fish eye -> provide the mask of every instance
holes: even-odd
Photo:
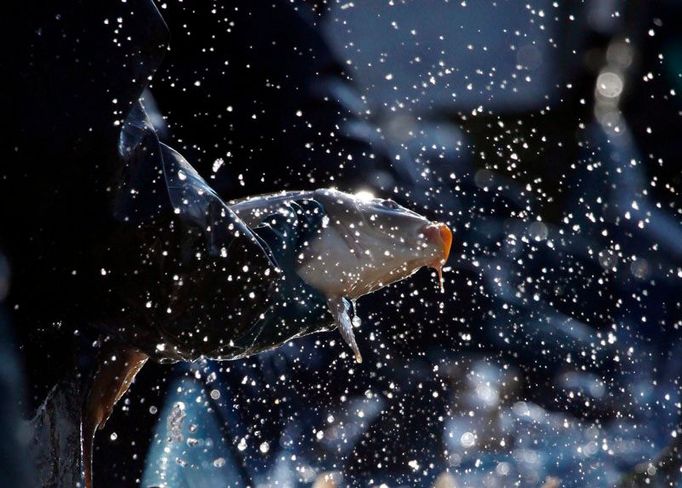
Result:
[[[393,200],[389,199],[385,200],[382,200],[381,205],[386,208],[391,209],[398,209],[399,205]]]

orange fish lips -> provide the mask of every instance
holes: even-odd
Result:
[[[445,223],[436,223],[430,224],[424,229],[424,234],[426,238],[440,248],[441,255],[436,257],[434,261],[428,265],[436,270],[438,274],[440,287],[441,291],[444,291],[444,285],[442,273],[442,268],[449,256],[453,238],[451,229]]]

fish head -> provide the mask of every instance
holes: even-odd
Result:
[[[389,199],[376,198],[366,192],[351,194],[331,189],[321,189],[313,192],[313,198],[323,206],[325,211],[325,222],[316,239],[312,240],[304,253],[299,274],[306,282],[330,296],[343,296],[353,299],[410,276],[423,266],[429,266],[439,271],[448,257],[452,240],[452,231],[444,224],[431,221]]]

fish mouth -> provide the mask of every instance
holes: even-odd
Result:
[[[423,233],[426,239],[437,246],[441,252],[441,255],[437,257],[444,262],[448,259],[453,239],[452,232],[446,224],[442,223],[432,223],[425,226]]]
[[[435,269],[438,274],[440,290],[444,292],[444,284],[442,272],[443,266],[448,259],[451,248],[453,237],[451,229],[445,223],[431,223],[424,228],[423,233],[427,240],[436,245],[440,251],[440,255],[435,257],[435,259],[426,265],[434,269]]]

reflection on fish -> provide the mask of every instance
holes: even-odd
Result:
[[[353,332],[349,306],[344,302],[344,298],[353,300],[412,275],[424,265],[437,270],[441,291],[443,287],[442,268],[449,255],[452,242],[452,232],[445,224],[432,222],[420,215],[399,205],[392,200],[375,198],[365,192],[355,195],[331,189],[321,189],[310,192],[289,192],[248,198],[231,204],[231,208],[248,226],[255,227],[266,217],[278,211],[285,203],[298,200],[312,199],[321,204],[325,212],[324,224],[300,255],[296,272],[303,280],[326,296],[329,308],[344,339],[352,349],[358,363],[362,360]]]

